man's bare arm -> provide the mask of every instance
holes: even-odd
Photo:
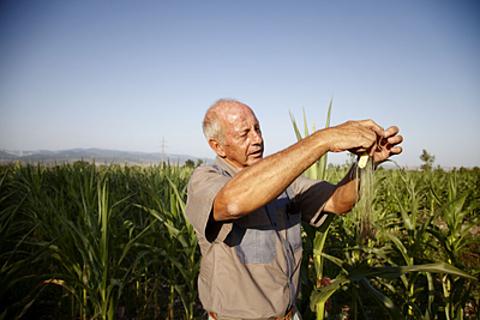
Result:
[[[290,185],[294,180],[323,155],[328,151],[337,152],[348,150],[364,151],[370,149],[384,133],[382,128],[369,119],[364,121],[350,121],[338,126],[317,131],[309,136],[286,149],[272,155],[249,167],[242,170],[223,187],[217,195],[214,202],[214,220],[219,221],[236,219],[246,215],[265,205],[274,199]],[[339,190],[336,197],[341,197],[344,192],[350,193],[351,186]],[[332,207],[331,210],[337,210],[337,207]]]

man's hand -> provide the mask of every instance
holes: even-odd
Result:
[[[360,154],[366,151],[370,151],[379,140],[385,137],[385,132],[381,126],[380,126],[372,120],[363,120],[359,121],[349,121],[334,127],[329,128],[330,137],[329,150],[332,152],[350,151],[356,154]]]
[[[375,164],[379,164],[390,157],[401,153],[402,149],[398,144],[402,143],[403,137],[399,134],[399,127],[393,126],[385,130],[372,120],[362,120],[360,121],[348,121],[342,124],[330,128],[330,151],[334,152],[349,151],[355,154],[360,155],[366,152],[372,157]]]
[[[398,145],[403,141],[403,137],[398,135],[399,129],[395,125],[385,130],[371,120],[365,120],[363,121],[349,121],[336,127],[332,127],[333,132],[330,133],[333,138],[330,144],[330,151],[340,151],[347,150],[358,155],[364,154],[366,151],[372,158],[374,163],[378,164],[386,160],[391,156],[402,152],[402,148]],[[350,211],[358,199],[358,184],[353,180],[355,167],[352,167],[349,173],[338,183],[335,191],[327,201],[324,210],[336,214],[343,214]],[[339,138],[337,134],[344,134],[343,139]]]
[[[375,164],[379,164],[386,160],[390,157],[394,155],[400,154],[402,151],[402,147],[398,146],[403,140],[402,136],[398,134],[399,132],[399,127],[393,126],[384,131],[382,137],[378,141],[373,147],[370,153],[372,157]]]

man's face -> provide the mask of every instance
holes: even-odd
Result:
[[[225,159],[235,167],[240,169],[254,164],[263,158],[263,140],[259,123],[252,111],[247,107],[243,105],[236,105],[224,114],[223,124],[224,140],[223,147],[225,154]]]

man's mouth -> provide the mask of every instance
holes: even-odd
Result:
[[[249,155],[255,157],[261,157],[263,153],[263,150],[261,149],[258,150],[250,153]]]

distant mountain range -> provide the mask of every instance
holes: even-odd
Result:
[[[25,163],[69,163],[77,161],[82,161],[95,162],[99,164],[123,163],[134,164],[156,164],[164,162],[177,163],[182,164],[189,160],[196,162],[199,160],[210,161],[210,159],[203,159],[188,155],[153,153],[112,150],[93,148],[77,148],[73,149],[54,151],[46,150],[22,151],[0,150],[0,163],[6,163],[18,161]]]

